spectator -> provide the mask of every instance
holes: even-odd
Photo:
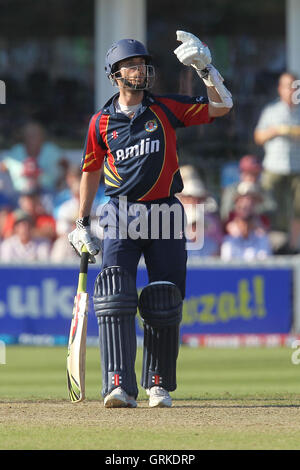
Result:
[[[221,197],[220,212],[222,221],[226,223],[231,216],[234,206],[236,192],[239,184],[245,182],[246,184],[250,183],[258,185],[258,190],[261,196],[261,202],[255,206],[258,214],[262,214],[268,217],[275,209],[275,203],[270,194],[261,187],[260,179],[262,170],[262,166],[258,158],[253,155],[245,155],[240,159],[239,166],[239,180],[236,182],[231,184],[224,188]]]
[[[65,187],[58,192],[55,196],[53,202],[53,213],[55,218],[57,218],[58,211],[62,204],[69,200],[73,198],[73,193],[72,188],[79,185],[81,177],[81,171],[79,166],[69,166],[66,172],[65,179]]]
[[[2,209],[2,207],[11,208],[15,207],[16,203],[17,195],[12,182],[10,175],[6,170],[5,172],[5,166],[0,160],[0,205]]]
[[[68,179],[69,187],[69,198],[58,207],[56,213],[56,228],[57,238],[52,247],[50,260],[54,263],[61,263],[66,262],[70,263],[79,262],[79,256],[71,245],[68,238],[68,234],[77,227],[75,222],[77,218],[79,207],[79,196],[80,174],[76,172]],[[94,233],[97,228],[98,224],[94,218],[92,218],[91,225],[91,229]],[[96,256],[97,261],[101,262],[101,253]],[[100,236],[102,230],[99,226],[97,235]]]
[[[244,191],[240,188],[235,197],[234,218],[228,223],[227,228],[228,235],[224,237],[221,247],[221,258],[226,261],[234,259],[241,259],[249,261],[255,259],[263,259],[272,254],[271,244],[265,229],[262,225],[261,221],[256,212],[256,206],[261,200],[260,194],[256,193],[252,190]]]
[[[35,190],[30,191],[24,191],[19,197],[18,203],[20,209],[27,214],[31,218],[33,226],[33,235],[37,237],[47,238],[52,243],[56,237],[56,223],[54,217],[50,214],[47,213],[42,203],[39,192]],[[13,210],[7,214],[2,231],[2,237],[6,238],[11,236],[13,232],[15,219],[15,212]]]
[[[299,250],[300,244],[300,133],[300,107],[292,101],[295,90],[292,85],[296,78],[294,75],[286,72],[280,76],[277,90],[279,97],[276,101],[268,105],[263,109],[254,133],[254,137],[256,144],[264,146],[262,185],[266,190],[272,192],[277,207],[273,214],[271,223],[273,229],[286,233],[289,238],[289,243],[292,250]]]
[[[68,188],[64,192],[68,193],[68,197],[56,207],[55,213],[56,223],[56,231],[59,236],[64,234],[69,233],[69,229],[70,225],[76,218],[79,208],[79,200],[80,178],[80,173],[75,171],[73,172],[68,172]]]
[[[73,218],[70,213],[69,218],[65,217],[64,224],[60,226],[61,229],[64,228],[64,231],[59,232],[57,238],[54,242],[51,251],[50,257],[50,261],[54,263],[75,263],[75,262],[79,263],[79,256],[72,247],[68,239],[68,233],[73,230],[74,230],[76,226],[75,222],[77,213]]]
[[[221,221],[219,215],[217,201],[209,194],[202,181],[196,172],[188,171],[187,173],[185,170],[181,173],[183,178],[184,188],[182,192],[177,195],[185,208],[186,220],[186,234],[189,241],[187,245],[189,256],[217,256],[220,252],[220,247],[223,235]],[[203,246],[200,245],[203,240]]]
[[[72,263],[76,262],[79,263],[80,258],[69,242],[68,234],[77,227],[75,222],[77,218],[76,205],[76,201],[78,204],[78,199],[73,198],[63,203],[58,212],[57,225],[57,238],[53,244],[51,252],[50,261],[54,263]],[[97,227],[93,218],[92,220],[91,229],[94,234],[96,229],[99,237],[103,234],[101,227]],[[101,263],[101,252],[96,257],[97,262]]]
[[[1,169],[8,171],[11,177],[15,190],[19,192],[26,190],[38,189],[53,194],[56,190],[63,173],[65,162],[62,157],[62,153],[58,146],[53,143],[46,140],[46,133],[44,128],[37,122],[29,122],[22,130],[22,142],[14,145],[3,159]]]
[[[63,189],[57,193],[54,199],[54,215],[56,216],[58,210],[60,205],[72,197],[72,187],[74,182],[80,181],[82,173],[79,166],[69,166],[66,172],[65,179],[65,185]],[[95,197],[94,206],[105,204],[109,199],[109,197],[105,195],[105,191],[104,178],[102,173],[99,186],[97,193]]]
[[[60,203],[58,198],[56,208],[54,212],[56,220],[56,227],[57,235],[60,236],[70,232],[69,227],[71,222],[76,219],[79,209],[79,193],[81,177],[81,173],[76,167],[70,169],[67,174],[68,174],[67,182],[68,186],[61,194]],[[95,198],[91,214],[91,229],[94,234],[101,238],[103,232],[101,227],[99,226],[97,214],[98,206],[102,206],[108,199],[100,190],[100,187],[102,192],[101,184],[97,192],[99,196]]]
[[[28,214],[19,209],[14,212],[14,230],[13,235],[4,240],[1,245],[1,262],[11,262],[22,263],[39,261],[46,262],[49,260],[51,246],[48,240],[36,237],[33,234],[33,227],[32,220]]]
[[[3,229],[8,214],[15,208],[16,202],[16,196],[13,190],[11,181],[7,172],[2,172],[2,174],[0,170],[0,241],[2,237]]]
[[[0,243],[3,237],[3,232],[6,221],[9,213],[11,209],[7,206],[4,204],[0,206]]]
[[[224,229],[225,233],[230,233],[231,221],[235,219],[236,211],[236,201],[237,195],[243,196],[246,195],[250,195],[254,202],[255,220],[256,226],[260,226],[262,228],[266,231],[270,231],[270,222],[269,217],[259,211],[257,207],[261,207],[263,201],[263,197],[260,185],[256,183],[248,181],[243,181],[238,184],[235,193],[233,197],[233,206],[231,211],[227,220],[224,221]]]

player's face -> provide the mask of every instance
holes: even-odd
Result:
[[[145,59],[141,57],[134,57],[120,62],[119,69],[120,79],[117,79],[118,85],[122,87],[126,87],[139,88],[143,86],[147,77],[147,68],[145,63]]]

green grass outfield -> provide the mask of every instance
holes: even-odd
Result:
[[[172,393],[175,405],[170,409],[149,409],[145,392],[141,388],[138,409],[104,409],[100,395],[101,383],[100,357],[97,348],[87,348],[86,391],[86,402],[72,405],[68,399],[66,384],[66,348],[9,346],[6,350],[6,365],[0,365],[0,449],[300,449],[300,365],[293,365],[291,359],[293,349],[287,347],[273,348],[206,349],[181,347],[178,363],[178,389]],[[138,349],[136,368],[138,381],[140,380],[142,351]]]

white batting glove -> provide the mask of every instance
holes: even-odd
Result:
[[[68,234],[68,239],[71,245],[75,250],[78,255],[81,256],[82,248],[84,244],[90,255],[89,260],[90,263],[95,264],[96,262],[95,256],[99,253],[101,245],[100,240],[92,236],[90,228],[89,217],[85,217],[76,221],[76,228],[72,232]]]
[[[197,37],[190,33],[178,30],[176,33],[177,35],[177,40],[183,42],[180,46],[174,50],[174,53],[177,57],[180,62],[187,66],[193,66],[196,70],[201,71],[206,68],[207,65],[211,63],[211,54],[209,48]]]
[[[185,65],[192,66],[196,69],[197,73],[203,80],[207,87],[215,87],[221,99],[221,102],[216,102],[209,100],[210,104],[215,107],[224,107],[231,108],[233,105],[231,93],[228,90],[223,83],[224,79],[215,67],[211,63],[212,58],[209,48],[203,43],[197,37],[190,33],[178,30],[177,33],[177,40],[183,42],[174,52],[178,59]]]

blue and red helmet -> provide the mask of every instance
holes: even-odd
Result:
[[[127,59],[131,57],[144,57],[146,61],[146,64],[150,64],[152,62],[152,58],[145,46],[140,42],[134,39],[122,39],[112,45],[107,52],[105,60],[105,70],[109,79],[112,74],[116,72],[116,67],[117,63],[123,60]]]

